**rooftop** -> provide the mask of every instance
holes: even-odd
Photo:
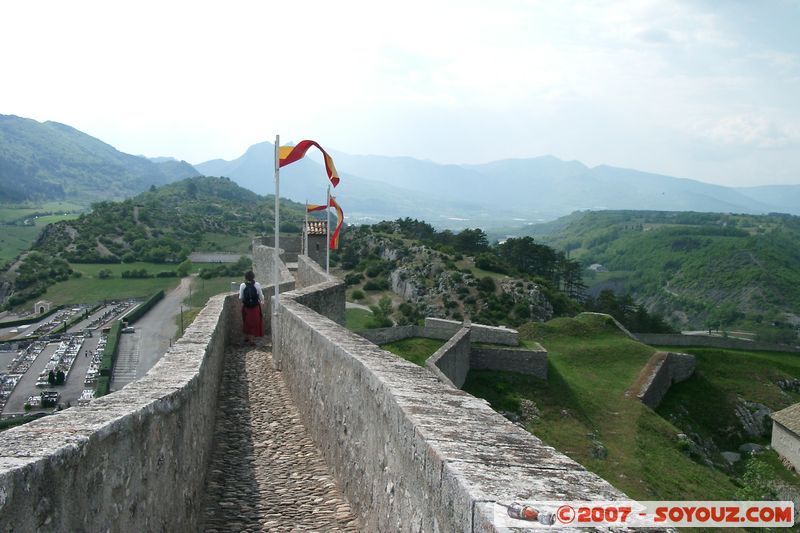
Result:
[[[307,234],[311,236],[317,235],[322,236],[327,235],[327,221],[322,221],[310,220],[306,222],[307,226]]]
[[[800,437],[800,403],[796,403],[771,415],[772,419]]]

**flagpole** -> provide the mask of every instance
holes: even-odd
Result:
[[[306,199],[305,205],[306,207],[304,217],[304,223],[303,232],[302,239],[303,237],[302,246],[304,255],[308,256],[308,241],[307,237],[308,227],[308,204]]]
[[[274,168],[275,194],[275,216],[274,231],[275,235],[274,264],[274,295],[273,316],[277,316],[278,312],[279,296],[279,285],[280,281],[279,276],[279,233],[280,229],[279,220],[279,135],[276,135],[275,145]],[[274,342],[276,332],[272,330],[273,342]]]
[[[326,273],[329,274],[330,260],[330,222],[331,224],[330,215],[330,183],[327,187],[326,210],[327,217],[326,236]]]

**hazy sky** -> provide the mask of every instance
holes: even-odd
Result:
[[[607,2],[426,0],[380,1],[184,2],[170,1],[26,2],[19,0],[0,3],[0,113],[67,123],[132,154],[173,156],[194,163],[216,158],[235,159],[250,145],[280,135],[285,140],[316,139],[326,147],[359,154],[405,155],[447,163],[472,163],[549,154],[594,165],[608,164],[732,185],[800,182],[800,0],[687,2],[637,0]]]

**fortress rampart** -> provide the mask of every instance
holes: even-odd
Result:
[[[334,477],[367,531],[500,531],[494,518],[505,509],[497,504],[528,500],[608,500],[625,498],[621,491],[494,412],[488,403],[443,383],[428,370],[398,358],[339,325],[344,306],[343,284],[301,258],[298,265],[296,290],[282,294],[273,323],[275,355],[294,403]],[[76,408],[0,433],[0,524],[15,531],[192,531],[198,530],[221,372],[227,346],[239,340],[241,321],[236,295],[222,295],[212,298],[189,329],[145,377],[80,409]],[[255,259],[268,257],[268,251],[256,246]]]

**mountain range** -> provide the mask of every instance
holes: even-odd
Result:
[[[479,165],[447,165],[406,157],[355,155],[332,151],[332,155],[343,178],[337,192],[341,202],[365,217],[377,219],[406,216],[422,218],[438,226],[459,229],[467,227],[523,227],[527,224],[554,219],[579,210],[631,209],[760,214],[774,212],[800,214],[800,185],[783,185],[740,188],[725,187],[692,180],[603,165],[590,168],[579,161],[564,161],[552,156],[496,161]],[[252,146],[240,157],[232,161],[214,160],[194,166],[202,173],[228,176],[243,186],[262,194],[274,192],[272,172],[273,145],[266,142]],[[322,164],[309,157],[281,170],[281,195],[301,202],[315,186],[324,195],[325,175]]]
[[[42,201],[67,199],[86,204],[99,200],[127,198],[152,186],[158,186],[198,174],[192,166],[185,162],[167,159],[155,162],[143,157],[126,154],[99,140],[69,126],[55,122],[40,123],[34,120],[10,115],[0,115],[0,202]]]
[[[742,188],[725,187],[692,180],[603,165],[591,167],[577,161],[566,161],[550,156],[495,161],[478,165],[452,165],[411,158],[351,154],[330,150],[343,180],[334,191],[351,222],[369,222],[400,217],[421,218],[440,228],[461,229],[468,227],[519,229],[534,223],[551,220],[578,210],[635,209],[760,214],[774,212],[800,214],[800,185],[779,185]],[[0,115],[0,203],[68,199],[89,203],[97,200],[129,197],[148,188],[196,175],[225,176],[260,195],[273,193],[273,145],[267,142],[255,144],[233,161],[216,159],[193,165],[170,158],[149,159],[120,152],[110,145],[66,125]],[[308,157],[281,170],[281,196],[300,202],[324,203],[327,180],[318,154],[310,152]]]

